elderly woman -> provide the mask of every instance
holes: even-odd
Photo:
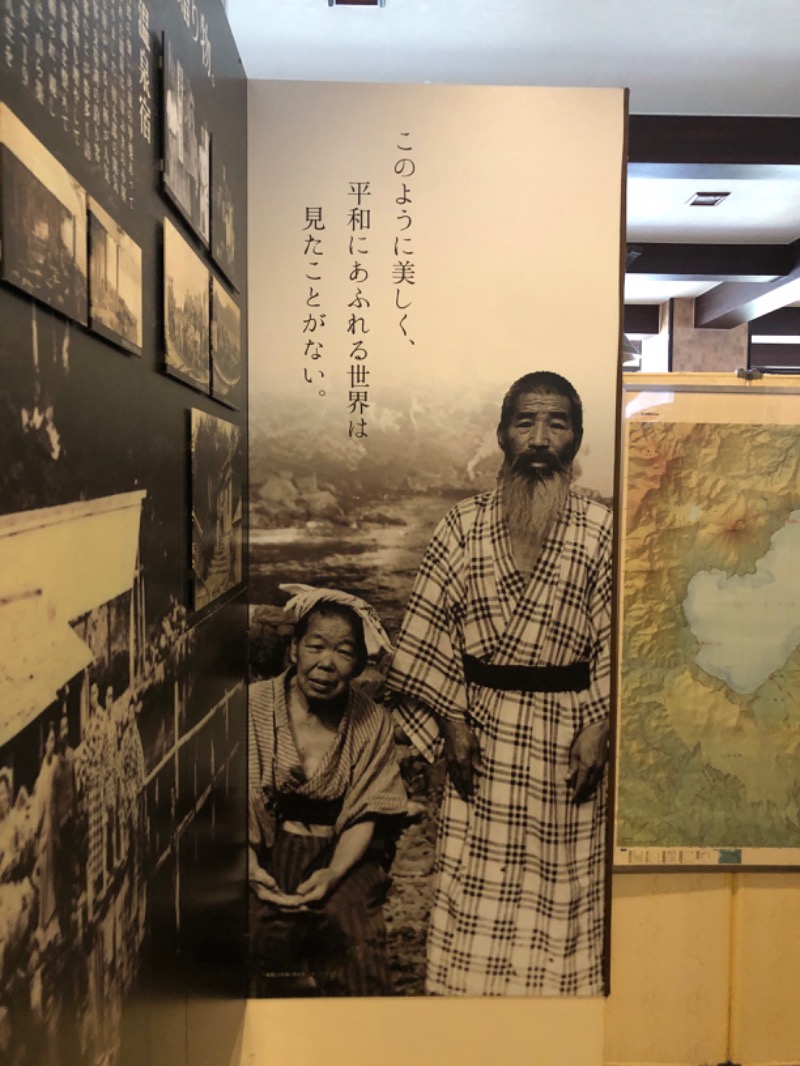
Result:
[[[373,609],[361,599],[333,590],[291,585],[280,587],[295,594],[285,609],[295,625],[290,651],[291,667],[280,676],[251,686],[249,731],[251,942],[255,970],[253,994],[381,995],[390,992],[382,904],[387,880],[382,829],[406,811],[406,797],[394,751],[392,722],[386,711],[350,685],[372,655],[392,647]]]

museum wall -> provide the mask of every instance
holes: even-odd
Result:
[[[246,82],[220,0],[25,1],[4,6],[0,35],[0,694],[0,1062],[38,1064],[153,1063],[171,1046],[171,1062],[185,1062],[188,996],[240,996],[245,918],[244,818],[246,609]]]

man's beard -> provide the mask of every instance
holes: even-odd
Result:
[[[510,462],[507,457],[498,473],[498,479],[504,516],[513,539],[528,541],[540,546],[564,508],[572,478],[572,464],[554,461],[553,465],[540,474],[531,470],[530,465],[518,457]]]

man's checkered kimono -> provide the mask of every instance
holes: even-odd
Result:
[[[437,722],[417,700],[443,717],[466,718],[478,737],[484,761],[473,799],[464,803],[448,780],[440,818],[436,867],[437,880],[429,934],[427,991],[438,994],[504,995],[525,994],[601,994],[602,978],[605,787],[579,807],[571,802],[568,761],[571,742],[583,727],[608,715],[610,670],[611,520],[610,510],[571,491],[563,513],[548,535],[530,582],[516,569],[498,493],[490,492],[459,503],[440,523],[422,561],[407,610],[388,681],[390,689],[416,699],[399,702],[406,732],[429,760],[442,751]],[[465,682],[462,652],[494,665],[561,666],[588,660],[592,684],[586,691],[548,693],[499,690]]]

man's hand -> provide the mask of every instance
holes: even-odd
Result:
[[[608,755],[608,720],[587,726],[575,736],[570,752],[569,759],[570,774],[567,780],[573,791],[573,801],[576,805],[585,802],[594,794],[601,780]]]
[[[473,795],[475,786],[474,775],[481,771],[482,765],[480,748],[475,734],[463,721],[443,719],[440,724],[445,742],[445,760],[449,775],[459,796],[466,801]]]

